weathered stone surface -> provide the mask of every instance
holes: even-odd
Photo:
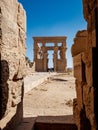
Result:
[[[5,129],[9,130],[19,123],[22,117],[22,109],[23,89],[23,78],[25,74],[24,75],[25,61],[25,53],[26,47],[25,42],[26,38],[25,34],[26,28],[26,17],[25,12],[21,4],[18,3],[17,0],[13,0],[5,1],[7,0],[4,0],[0,1],[0,45],[0,77],[1,75],[0,84],[0,126],[2,130]],[[21,110],[21,112],[20,116],[18,116],[20,112]],[[17,110],[20,108],[20,111]],[[11,125],[10,123],[11,121]]]
[[[81,58],[81,54],[77,54],[79,55],[74,56],[73,60],[74,64],[74,77],[77,78],[78,78],[78,79],[81,83],[82,75],[82,67]]]
[[[79,129],[80,124],[79,111],[78,107],[77,98],[76,98],[74,99],[73,100],[73,116],[75,124],[78,126]]]
[[[74,56],[80,53],[81,52],[86,50],[88,46],[87,42],[88,40],[88,32],[85,30],[81,31],[78,31],[76,35],[76,39],[75,37],[74,40],[75,44],[72,45],[72,50],[71,48],[72,54],[72,56]],[[78,44],[79,42],[79,46]]]
[[[91,80],[93,80],[92,77],[92,62],[91,64],[92,54],[91,56],[92,52],[92,49],[91,49],[87,50],[87,51],[82,53],[82,57],[81,57],[85,67],[85,73],[86,71],[85,75],[85,79],[88,85],[90,86],[91,85],[93,81]],[[90,73],[90,74],[89,75],[89,73]]]
[[[77,34],[76,37],[74,41],[75,42],[73,46],[72,47],[72,51],[74,67],[74,75],[76,79],[76,86],[77,100],[75,104],[74,102],[74,117],[79,130],[87,130],[91,129],[94,130],[95,121],[94,118],[94,90],[92,82],[93,81],[92,76],[92,53],[91,48],[88,47],[88,37],[84,37],[86,38],[85,40],[83,35],[82,34],[79,40],[79,36],[77,41]],[[82,48],[82,43],[83,41],[84,45],[86,44],[86,46],[83,46]],[[80,34],[82,33],[80,32],[79,32]],[[92,127],[91,125],[92,123]],[[86,124],[88,125],[85,125]]]
[[[18,10],[17,21],[18,25],[22,30],[23,28],[24,33],[26,30],[26,19],[25,14],[26,16],[25,11],[20,3],[19,5],[18,3]]]
[[[98,0],[83,0],[83,4],[84,16],[87,22],[87,31],[80,31],[76,34],[76,38],[74,39],[74,43],[72,47],[72,53],[74,65],[74,75],[76,78],[76,87],[77,99],[74,100],[74,106],[73,108],[74,118],[78,128],[78,130],[97,130],[98,121],[98,117],[96,112],[98,109],[97,105],[98,95],[98,85],[97,76],[96,78],[98,71],[98,63],[97,58],[98,46],[97,44],[98,40],[97,36],[98,30]],[[77,65],[82,66],[76,68]],[[79,60],[79,56],[80,54],[80,58]],[[78,73],[79,71],[79,75]]]

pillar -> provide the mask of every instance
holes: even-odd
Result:
[[[37,57],[37,43],[38,42],[34,41],[34,61],[36,61]]]
[[[55,43],[54,52],[53,56],[54,66],[54,71],[57,71],[57,54],[58,50],[57,43]]]
[[[42,48],[43,54],[43,71],[46,72],[47,72],[47,55],[48,57],[47,51],[45,47],[46,42],[45,44],[43,41],[42,45],[43,44]]]

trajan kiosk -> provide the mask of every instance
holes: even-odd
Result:
[[[64,36],[59,36],[57,37],[33,37],[34,43],[34,57],[35,67],[35,71],[40,72],[47,72],[49,70],[48,65],[49,60],[48,57],[48,51],[54,51],[53,56],[53,70],[57,72],[65,72],[66,70],[67,63],[66,58],[66,37]],[[52,46],[50,45],[53,44]]]

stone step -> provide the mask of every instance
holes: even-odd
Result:
[[[37,118],[34,125],[33,130],[78,130],[74,122],[73,121],[73,116],[69,115],[70,116],[58,116],[52,117],[54,116],[50,116],[44,117],[46,116],[41,117],[43,116],[37,117]]]

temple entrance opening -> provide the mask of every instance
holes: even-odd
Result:
[[[53,60],[53,55],[54,51],[48,51],[48,70],[46,71],[50,71],[53,72],[54,71]]]

